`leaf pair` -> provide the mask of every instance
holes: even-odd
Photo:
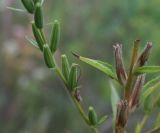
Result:
[[[77,86],[78,78],[78,65],[74,63],[73,63],[71,67],[70,66],[67,58],[66,55],[62,55],[61,57],[62,61],[62,72],[67,82],[68,88],[68,90],[69,88],[71,92],[75,90]]]

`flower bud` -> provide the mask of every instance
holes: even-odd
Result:
[[[43,18],[42,7],[40,3],[39,2],[37,3],[36,4],[34,16],[35,24],[37,28],[42,29],[43,27]]]
[[[67,82],[69,78],[69,71],[70,67],[69,69],[69,63],[67,58],[66,55],[62,55],[61,57],[62,61],[62,72],[66,80]]]
[[[59,23],[56,19],[54,22],[54,23],[51,36],[50,45],[51,52],[54,53],[56,50],[58,46],[60,38],[60,28]]]
[[[43,51],[44,40],[43,42],[43,40],[40,32],[39,29],[38,30],[35,24],[35,22],[32,22],[32,31],[36,40],[41,51]]]
[[[113,46],[115,51],[115,57],[116,67],[116,71],[119,82],[123,84],[124,86],[125,84],[127,79],[127,75],[124,68],[122,56],[122,46],[118,44],[114,45],[116,46]]]
[[[137,62],[137,66],[140,67],[138,66],[142,66],[147,62],[150,52],[150,51],[152,47],[152,42],[148,42],[142,53],[140,55]]]
[[[97,125],[98,119],[97,120],[97,115],[93,107],[89,107],[88,117],[91,125],[93,126]]]
[[[52,54],[50,50],[50,49],[46,43],[43,47],[43,52],[45,63],[46,64],[48,68],[54,68],[55,66],[54,60],[53,59]]]
[[[144,84],[145,79],[145,75],[141,75],[139,76],[138,76],[135,84],[131,95],[129,105],[131,110],[132,109],[133,111],[134,107],[135,107],[139,104],[140,94]]]
[[[77,84],[77,75],[78,71],[77,68],[77,64],[72,64],[71,69],[69,75],[68,86],[71,92],[76,90]]]
[[[117,106],[117,110],[116,123],[116,127],[124,128],[127,122],[128,118],[129,109],[127,100],[123,100],[119,102]]]
[[[21,0],[24,6],[29,13],[33,14],[34,12],[34,2],[33,4],[32,0]]]

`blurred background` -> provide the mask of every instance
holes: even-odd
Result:
[[[79,61],[72,56],[71,51],[78,53],[83,56],[102,60],[114,64],[113,55],[113,46],[116,42],[123,44],[123,54],[126,67],[129,65],[130,52],[134,39],[141,39],[141,48],[143,48],[147,41],[152,41],[154,46],[152,50],[152,54],[148,63],[149,64],[160,65],[159,57],[160,55],[160,0],[84,0],[45,0],[44,7],[45,26],[45,30],[49,40],[51,25],[47,24],[57,19],[60,21],[61,27],[61,36],[60,47],[56,54],[56,55],[60,65],[60,54],[65,53],[69,57],[71,62],[76,62],[81,65],[82,73],[80,84],[82,85],[81,92],[83,99],[82,103],[86,112],[89,105],[93,105],[99,116],[106,115],[109,116],[108,120],[99,128],[102,133],[111,132],[112,126],[112,113],[110,101],[110,93],[109,78],[102,73]],[[45,66],[42,55],[37,49],[30,45],[29,45],[24,36],[32,36],[30,23],[33,17],[25,13],[12,11],[5,7],[14,7],[24,9],[20,1],[18,0],[1,0],[0,4],[0,60],[0,133],[91,133],[90,129],[85,125],[72,102],[65,91],[61,82],[54,73],[48,70]],[[142,119],[143,113],[142,109],[140,109],[131,115],[129,123],[130,133],[132,132],[131,128],[134,128],[138,121]],[[156,109],[146,126],[146,130],[151,127],[158,111]],[[153,77],[149,76],[146,78],[149,79]]]

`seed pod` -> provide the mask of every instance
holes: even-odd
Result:
[[[56,20],[55,19],[53,26],[52,33],[51,34],[50,47],[52,53],[54,53],[56,50],[58,46],[60,38],[60,29],[59,22]]]
[[[42,7],[40,3],[39,2],[36,4],[34,17],[35,23],[37,28],[42,29],[43,27],[43,16]]]
[[[32,23],[32,31],[36,40],[41,51],[43,51],[44,40],[43,42],[43,40],[40,32],[38,28],[37,30],[37,28],[34,21]]]
[[[67,82],[69,78],[69,63],[67,58],[66,55],[62,55],[61,57],[62,61],[62,72],[66,80]]]
[[[97,123],[98,122],[97,115],[93,107],[89,107],[88,117],[91,125],[95,126]]]
[[[55,66],[54,60],[53,59],[52,54],[48,45],[47,44],[43,46],[43,53],[45,62],[48,68],[54,68]]]
[[[71,67],[70,74],[69,72],[68,86],[71,92],[74,91],[75,91],[75,90],[77,86],[77,72],[78,72],[77,68],[77,64],[75,64],[73,63]]]
[[[34,12],[34,2],[33,4],[32,0],[21,0],[24,6],[29,13],[33,14]]]

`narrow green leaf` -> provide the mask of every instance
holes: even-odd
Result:
[[[110,64],[109,63],[98,60],[94,60],[101,64],[111,69],[112,70],[113,70],[113,66]]]
[[[26,11],[25,10],[12,7],[7,7],[7,9],[14,11],[26,13]]]
[[[51,32],[50,46],[51,52],[54,53],[57,49],[59,43],[60,37],[60,26],[58,21],[56,20],[55,20],[53,25],[52,34]]]
[[[39,49],[38,43],[33,39],[27,36],[25,37],[27,41],[35,47]]]
[[[146,83],[143,87],[142,92],[142,93],[146,91],[147,89],[155,84],[159,81],[160,81],[160,76],[159,76],[155,78],[154,78]]]
[[[114,79],[118,79],[116,78],[116,74],[113,72],[113,68],[112,65],[111,65],[108,63],[103,62],[101,61],[88,58],[87,58],[80,56],[77,55],[73,53],[76,57],[79,57],[77,58],[84,62],[101,71],[108,75],[110,77]]]
[[[160,87],[160,82],[157,83],[153,86],[148,88],[145,92],[142,93],[141,100],[144,101],[145,101],[146,98],[158,88]]]
[[[143,102],[143,106],[145,114],[150,114],[151,113],[153,108],[152,95],[149,95],[148,98],[147,96]]]
[[[120,100],[119,96],[116,89],[115,88],[112,83],[113,82],[110,82],[111,90],[111,101],[113,116],[113,120],[115,123],[117,110],[117,105]]]
[[[160,66],[142,66],[144,67],[140,67],[135,70],[135,74],[139,74],[150,73],[155,73],[160,72]]]
[[[105,116],[104,116],[98,121],[98,125],[99,125],[106,121],[108,117],[106,114]]]

